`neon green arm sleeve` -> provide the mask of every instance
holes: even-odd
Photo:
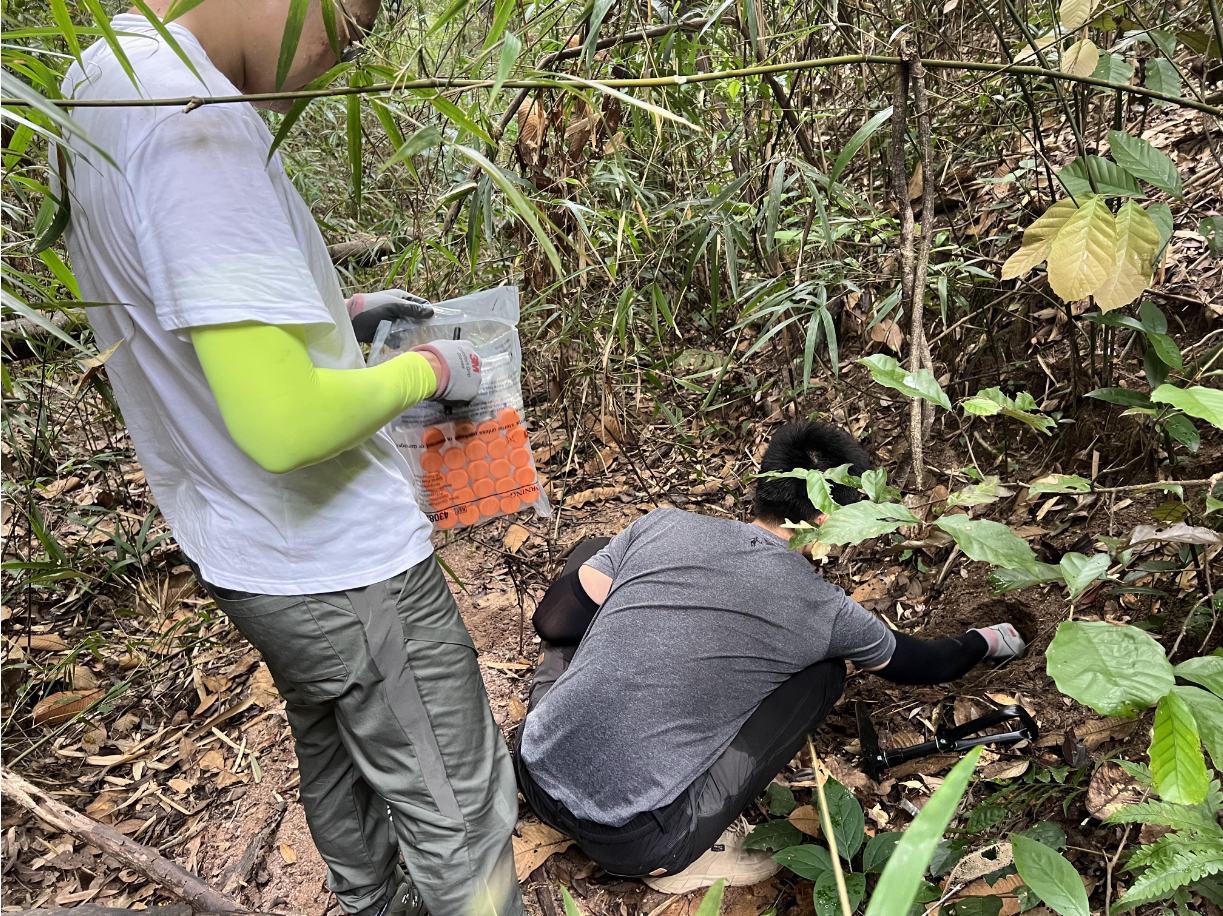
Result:
[[[420,353],[408,353],[373,367],[348,370],[316,368],[310,359],[301,326],[279,326],[246,323],[194,329],[191,340],[229,432],[238,446],[266,470],[279,474],[325,460],[361,443],[408,407],[432,395],[437,385],[433,369]]]

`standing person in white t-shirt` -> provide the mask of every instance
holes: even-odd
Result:
[[[463,341],[443,341],[366,369],[353,325],[367,340],[380,317],[427,317],[430,311],[394,290],[346,301],[313,216],[289,180],[262,119],[249,104],[214,104],[187,111],[175,106],[82,108],[75,115],[87,138],[71,137],[69,252],[84,299],[112,303],[89,311],[100,348],[117,345],[108,372],[151,488],[180,545],[219,606],[264,657],[282,695],[296,741],[303,807],[343,911],[361,916],[431,911],[435,916],[523,913],[510,840],[517,813],[515,781],[506,747],[490,713],[472,643],[431,549],[429,524],[415,503],[401,456],[381,427],[421,398],[469,401],[479,389],[479,360]],[[272,91],[289,0],[205,0],[166,27],[195,68],[188,67],[143,16],[128,13],[112,20],[137,84],[104,41],[95,43],[65,77],[64,94],[81,99],[208,97]],[[300,87],[336,63],[318,4],[311,4],[285,88]],[[336,2],[341,47],[357,39],[378,15],[378,0]],[[170,3],[150,1],[163,17]]]

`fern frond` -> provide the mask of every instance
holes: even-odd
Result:
[[[1223,841],[1204,841],[1170,833],[1155,843],[1142,847],[1130,861],[1126,869],[1133,870],[1141,866],[1146,869],[1130,889],[1112,908],[1113,913],[1124,912],[1140,905],[1163,899],[1178,888],[1223,871]]]
[[[1164,825],[1174,829],[1195,832],[1223,839],[1223,830],[1203,804],[1191,806],[1159,801],[1149,801],[1131,805],[1121,809],[1104,821],[1109,824],[1130,823],[1144,823]]]

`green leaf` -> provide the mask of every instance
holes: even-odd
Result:
[[[1095,79],[1101,80],[1117,85],[1125,85],[1130,83],[1134,74],[1134,67],[1117,54],[1105,53],[1100,55],[1099,61],[1091,76]],[[1111,91],[1100,87],[1092,87],[1098,92],[1106,92]]]
[[[495,144],[485,128],[474,120],[470,115],[454,102],[432,90],[428,90],[415,93],[424,98],[441,114],[469,133],[495,148]]]
[[[134,86],[139,87],[134,71],[118,37],[110,23],[110,17],[98,0],[82,0],[103,36],[103,38]],[[6,84],[11,77],[6,73]]]
[[[1180,77],[1176,67],[1171,61],[1163,58],[1147,60],[1146,77],[1144,83],[1145,88],[1168,95],[1177,97],[1181,97]],[[1169,104],[1171,103],[1156,100],[1155,104]]]
[[[1094,582],[1106,573],[1110,565],[1110,556],[1106,553],[1100,553],[1088,558],[1076,552],[1067,552],[1062,558],[1059,565],[1068,587],[1071,600],[1076,599]]]
[[[1123,912],[1141,904],[1165,899],[1176,889],[1223,870],[1223,844],[1204,843],[1198,838],[1171,832],[1152,843],[1139,847],[1128,863],[1127,870],[1132,871],[1142,870],[1142,874],[1135,880],[1129,890],[1114,906],[1112,913]]]
[[[942,911],[945,916],[999,916],[1004,903],[1001,897],[991,894],[979,896],[962,897],[949,903]]]
[[[768,785],[765,795],[770,815],[777,817],[784,817],[794,810],[796,803],[792,789],[777,782],[773,782]]]
[[[583,46],[583,50],[586,61],[586,67],[588,71],[593,67],[599,36],[603,22],[614,0],[594,0],[587,26],[587,35]]]
[[[1124,131],[1110,130],[1108,134],[1111,153],[1116,162],[1134,177],[1153,185],[1174,197],[1182,197],[1182,182],[1176,167],[1170,158],[1143,139],[1134,137]]]
[[[1223,217],[1217,216],[1209,216],[1200,220],[1198,227],[1198,233],[1205,238],[1211,255],[1216,257],[1223,254]]]
[[[1164,384],[1151,393],[1150,400],[1157,403],[1169,404],[1189,415],[1206,421],[1217,428],[1223,429],[1223,390],[1213,389],[1197,386],[1181,389],[1169,384]]]
[[[74,24],[63,0],[50,0],[50,5],[54,19],[59,30],[77,63],[83,67],[81,49]]]
[[[785,819],[778,819],[756,826],[747,836],[744,842],[744,848],[777,851],[798,845],[802,840],[802,833],[789,821]]]
[[[934,877],[941,877],[949,873],[964,856],[970,843],[969,839],[965,837],[960,837],[955,839],[944,839],[939,841],[932,854],[929,864],[929,873]]]
[[[497,0],[495,7],[495,14],[493,22],[483,44],[484,51],[491,48],[499,39],[507,24],[515,8],[515,0]]]
[[[1035,495],[1046,493],[1056,493],[1060,494],[1073,493],[1086,493],[1091,491],[1091,482],[1078,475],[1049,475],[1032,482],[1029,486],[1029,495]]]
[[[839,855],[849,861],[861,847],[865,836],[863,810],[851,791],[834,779],[829,779],[824,787],[828,810]]]
[[[1217,695],[1223,698],[1223,658],[1218,655],[1209,655],[1189,659],[1174,667],[1174,674],[1178,677],[1191,681],[1211,691]]]
[[[935,525],[953,538],[964,554],[971,559],[1010,569],[1018,568],[1033,571],[1037,562],[1035,555],[1030,546],[1006,526],[994,521],[982,519],[973,519],[965,514],[942,516]]]
[[[163,21],[168,23],[179,17],[204,2],[204,0],[173,0],[169,8]]]
[[[968,507],[989,504],[1008,496],[1013,495],[1013,491],[1001,485],[999,478],[995,475],[989,475],[979,482],[975,482],[948,496],[947,501],[947,508],[962,507]]]
[[[132,0],[133,4],[141,13],[162,39],[200,82],[206,88],[206,84],[191,60],[170,32],[155,13],[144,0]]]
[[[696,911],[696,916],[718,916],[720,911],[724,893],[726,879],[720,878],[708,889]]]
[[[829,871],[822,875],[816,882],[813,892],[814,905],[817,916],[841,916],[842,910],[833,872]],[[850,911],[856,910],[865,895],[866,886],[864,873],[847,873],[843,875]]]
[[[905,831],[885,867],[866,910],[866,916],[907,916],[918,890],[935,848],[955,813],[979,758],[982,748],[972,749],[952,770]]]
[[[1163,418],[1163,425],[1174,439],[1196,454],[1200,445],[1200,435],[1196,427],[1189,418],[1179,413],[1173,413]]]
[[[1146,393],[1129,389],[1114,387],[1092,390],[1087,396],[1121,406],[1148,408],[1152,407],[1152,401]]]
[[[1158,702],[1174,685],[1173,670],[1160,645],[1148,634],[1132,626],[1115,626],[1102,622],[1065,621],[1059,625],[1057,632],[1046,653],[1047,670],[1061,692],[1106,716],[1134,716]]]
[[[507,32],[500,54],[496,77],[493,85],[490,90],[489,105],[491,106],[504,83],[509,76],[518,59],[522,46],[521,40],[512,32]],[[507,6],[512,5],[507,2]]]
[[[1041,821],[1034,824],[1029,828],[1016,834],[1035,841],[1055,850],[1061,850],[1067,846],[1067,838],[1065,832],[1059,825],[1048,821]]]
[[[454,0],[440,15],[426,34],[427,38],[442,28],[460,12],[467,6],[468,0]]]
[[[868,841],[863,852],[863,871],[868,874],[881,872],[893,853],[897,844],[902,840],[903,833],[899,831],[889,831],[877,834]]]
[[[1062,575],[1059,567],[1038,562],[1033,569],[1010,569],[998,568],[991,571],[988,580],[995,594],[1003,594],[1020,589],[1062,580]]]
[[[353,200],[353,216],[358,216],[361,204],[363,187],[363,140],[361,119],[362,99],[360,95],[354,94],[346,97],[346,133],[347,149],[350,171],[350,183]],[[366,74],[358,70],[353,72],[350,78],[350,86],[367,86],[371,81]]]
[[[1150,284],[1152,279],[1152,264],[1159,249],[1159,229],[1155,222],[1139,204],[1128,200],[1120,209],[1115,220],[1116,233],[1112,273],[1093,295],[1102,313],[1117,309],[1137,299]],[[1161,353],[1169,350],[1179,361],[1179,352],[1170,338],[1160,335],[1164,339],[1156,346]]]
[[[1125,806],[1104,820],[1105,824],[1145,823],[1165,825],[1177,830],[1192,831],[1205,834],[1223,839],[1223,830],[1216,820],[1208,798],[1206,802],[1198,805],[1186,805],[1154,800]]]
[[[830,852],[826,847],[812,844],[805,844],[786,848],[774,854],[773,859],[799,876],[813,881],[832,868]]]
[[[860,128],[854,133],[835,161],[829,177],[829,188],[832,186],[853,157],[870,138],[875,133],[890,119],[894,109],[890,106],[874,115]]]
[[[1088,22],[1095,5],[1095,0],[1061,0],[1058,12],[1059,20],[1064,30],[1068,32],[1076,31]]]
[[[1159,247],[1153,260],[1153,266],[1157,263],[1172,236],[1174,229],[1174,223],[1169,204],[1159,201],[1149,205],[1147,209],[1148,214],[1156,224],[1160,234]]]
[[[832,513],[837,509],[837,505],[832,498],[828,484],[822,473],[808,473],[806,478],[807,482],[806,494],[809,500],[819,513]]]
[[[279,52],[275,85],[276,91],[281,91],[292,65],[298,47],[310,0],[290,0],[288,12]]]
[[[1079,157],[1056,173],[1068,193],[1076,197],[1083,195],[1097,193],[1106,197],[1142,197],[1143,193],[1136,181],[1126,170],[1110,160],[1095,156]],[[1093,190],[1092,183],[1093,179],[1095,186]]]
[[[437,146],[442,142],[442,135],[436,126],[428,125],[421,128],[411,135],[395,152],[386,162],[383,167],[384,170],[396,162],[403,161],[410,163],[411,158],[427,149]]]
[[[1211,756],[1216,769],[1223,769],[1223,699],[1201,688],[1188,686],[1179,686],[1174,688],[1174,692],[1182,699],[1192,712],[1202,740]]]
[[[577,907],[576,903],[566,887],[562,885],[560,889],[562,894],[564,911],[567,916],[581,916],[580,912]]]
[[[863,473],[861,479],[861,485],[869,500],[873,502],[889,502],[899,499],[900,491],[887,485],[887,470],[882,468],[874,468]]]
[[[339,43],[339,37],[336,19],[335,0],[320,0],[320,11],[324,24],[324,28],[335,59],[335,63],[340,63],[343,52]]]
[[[906,371],[895,359],[884,354],[876,354],[856,361],[868,368],[875,382],[889,388],[899,391],[909,397],[918,397],[947,409],[952,408],[949,399],[929,370],[922,369],[914,373]]]
[[[905,525],[920,524],[920,520],[903,505],[892,503],[881,504],[863,501],[836,509],[817,530],[819,542],[830,544],[854,544],[896,530]]]
[[[1169,692],[1160,702],[1156,712],[1149,753],[1156,790],[1163,800],[1179,804],[1195,805],[1205,800],[1209,779],[1201,746],[1202,741],[1191,709],[1177,693]]]
[[[1090,916],[1089,904],[1083,882],[1074,868],[1061,854],[1036,840],[1017,834],[1011,840],[1016,868],[1026,884],[1039,895],[1043,902],[1062,916]]]
[[[1054,241],[1048,260],[1048,280],[1055,293],[1066,302],[1076,301],[1094,293],[1111,275],[1115,261],[1116,227],[1114,218],[1102,197],[1096,197],[1084,204],[1065,224]]]

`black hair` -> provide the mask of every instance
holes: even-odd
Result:
[[[811,421],[800,421],[785,424],[773,436],[761,461],[760,473],[798,469],[814,469],[827,470],[848,464],[850,473],[857,476],[872,468],[871,459],[856,438],[847,431],[833,425]],[[798,478],[766,478],[758,481],[754,504],[755,517],[772,523],[813,521],[818,512],[806,495],[806,481]],[[856,489],[840,484],[831,484],[831,495],[840,506],[856,502],[862,497]]]

